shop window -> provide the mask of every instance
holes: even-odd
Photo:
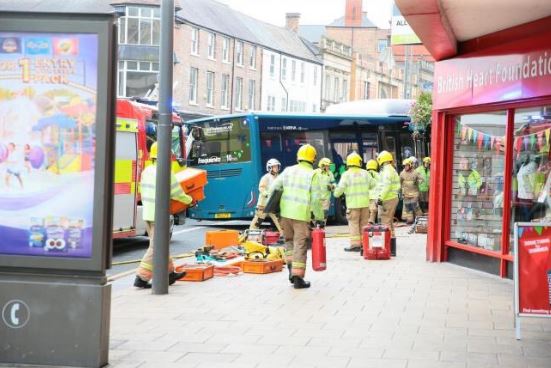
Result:
[[[511,235],[514,228],[514,222],[551,222],[551,163],[550,150],[551,116],[551,106],[515,110],[514,124],[512,192],[511,219]],[[510,236],[509,252],[513,251],[513,235]]]
[[[453,147],[451,225],[450,230],[450,236],[451,240],[467,245],[493,251],[501,251],[501,242],[503,207],[504,173],[506,115],[505,111],[490,113],[462,115],[456,118]]]

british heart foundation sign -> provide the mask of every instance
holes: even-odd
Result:
[[[551,224],[523,223],[519,223],[516,228],[515,271],[515,285],[517,298],[516,309],[517,315],[551,317]]]

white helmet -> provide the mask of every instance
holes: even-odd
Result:
[[[271,159],[269,159],[266,164],[266,168],[267,172],[271,172],[273,166],[280,166],[281,168],[281,164],[277,159],[273,158]]]

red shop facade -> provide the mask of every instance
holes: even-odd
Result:
[[[435,66],[433,101],[433,121],[431,146],[432,158],[430,200],[430,219],[426,259],[437,262],[446,261],[506,277],[513,278],[513,223],[518,222],[551,222],[551,157],[550,152],[551,136],[551,16],[542,19],[458,43],[454,56],[446,59],[439,57],[437,42],[432,45],[438,61]]]

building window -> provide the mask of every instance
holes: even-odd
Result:
[[[124,44],[157,45],[159,45],[160,37],[160,9],[157,7],[144,7],[128,6],[124,17],[119,18],[119,43]]]
[[[273,55],[270,55],[270,63],[269,72],[271,77],[274,77],[275,73],[275,55],[271,54]]]
[[[236,44],[236,63],[239,65],[243,65],[243,57],[244,43],[241,41],[237,41]]]
[[[196,68],[191,67],[190,69],[189,90],[189,102],[193,104],[197,104],[198,74],[198,69]]]
[[[255,46],[251,46],[249,61],[249,67],[253,69],[257,68],[256,67],[256,59],[257,47]]]
[[[222,75],[221,88],[221,107],[226,109],[229,108],[229,88],[230,78],[229,74],[224,74]]]
[[[504,156],[505,131],[507,119],[505,110],[499,112],[463,115],[457,116],[453,145],[452,188],[450,239],[459,243],[490,250],[497,251],[501,249],[501,234],[503,230],[503,193],[505,176],[504,167]]]
[[[243,103],[243,78],[238,77],[237,76],[236,81],[235,96],[236,94],[235,106],[236,110],[242,110],[243,108],[242,101]]]
[[[313,104],[312,107],[312,112],[318,112],[317,105],[318,104]]]
[[[199,55],[199,29],[197,28],[192,28],[191,33],[191,54],[195,55]]]
[[[316,86],[317,86],[318,72],[318,68],[315,66],[314,65],[313,72],[313,85]]]
[[[285,58],[282,59],[282,63],[281,76],[282,80],[286,80],[287,70],[287,59]]]
[[[275,111],[275,96],[268,96],[267,99],[267,111]]]
[[[365,99],[369,99],[370,97],[370,83],[368,81],[364,81],[363,84],[364,85],[363,89],[363,98]]]
[[[341,101],[347,101],[348,99],[348,80],[344,79],[343,78],[342,88],[342,92]]]
[[[282,97],[281,102],[281,110],[282,112],[286,112],[287,110],[287,99],[286,97]]]
[[[341,97],[340,92],[340,81],[338,77],[334,77],[334,86],[333,84],[334,90],[334,96],[333,100],[336,101],[340,100]]]
[[[325,80],[325,99],[330,101],[331,99],[331,77],[330,75],[326,75]]]
[[[118,80],[118,84],[117,93],[119,97],[144,97],[154,90],[156,87],[159,69],[159,64],[155,63],[139,61],[124,60],[119,61]]]
[[[291,80],[294,81],[295,81],[296,77],[296,60],[292,60],[291,65]]]
[[[207,100],[206,103],[207,106],[213,106],[214,102],[214,89],[215,73],[210,71],[207,71],[206,76]]]
[[[222,42],[222,57],[224,62],[229,62],[229,51],[230,39],[227,37],[223,37]]]
[[[213,59],[217,58],[216,57],[216,35],[213,33],[209,33],[208,36],[208,58]]]
[[[301,62],[301,67],[300,78],[300,82],[303,83],[305,82],[305,63],[303,62]]]
[[[254,110],[255,108],[255,102],[256,88],[256,84],[255,80],[249,80],[248,91],[248,109],[250,110]]]
[[[377,43],[377,52],[381,53],[381,52],[385,51],[388,46],[388,40],[386,39],[379,39]]]

